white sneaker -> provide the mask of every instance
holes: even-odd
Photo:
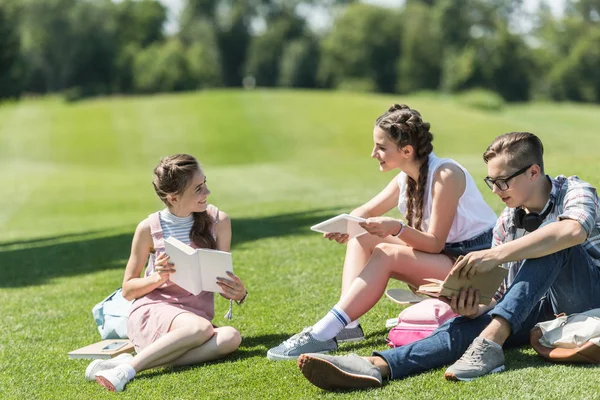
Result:
[[[133,358],[133,355],[129,353],[124,353],[110,359],[98,359],[91,362],[86,369],[85,374],[85,379],[89,381],[94,381],[98,373],[102,371],[111,369],[126,362],[132,358]]]
[[[98,383],[106,388],[110,391],[115,392],[119,392],[123,391],[125,386],[129,381],[126,373],[118,368],[112,368],[114,369],[105,370],[98,373],[95,378]]]

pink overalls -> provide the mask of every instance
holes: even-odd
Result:
[[[214,297],[212,292],[202,292],[195,296],[168,280],[162,285],[146,295],[135,300],[132,305],[127,325],[128,335],[138,352],[168,332],[172,322],[177,315],[186,312],[190,312],[211,321],[214,315]],[[153,273],[155,258],[161,253],[165,252],[163,233],[160,223],[159,211],[149,216],[151,231],[155,253],[150,255],[145,274],[146,277]],[[207,212],[213,221],[212,235],[215,236],[215,226],[217,222],[218,208],[208,204]]]

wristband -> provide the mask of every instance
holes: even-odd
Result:
[[[235,301],[237,305],[242,305],[244,303],[248,296],[248,292],[246,289],[246,292],[243,298],[238,301],[237,300]]]
[[[405,229],[406,225],[405,224],[402,220],[399,220],[401,227],[399,231],[395,234],[393,234],[393,236],[398,237],[402,234]]]

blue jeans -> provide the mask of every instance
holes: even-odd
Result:
[[[444,248],[443,253],[456,257],[460,255],[465,255],[471,252],[487,249],[489,249],[491,246],[493,236],[492,227],[490,229],[473,238],[459,242],[453,243],[446,243]]]
[[[494,316],[502,317],[508,321],[511,327],[511,334],[504,345],[508,347],[529,344],[529,333],[536,323],[553,319],[555,314],[563,312],[568,314],[581,312],[595,308],[600,308],[600,269],[594,265],[592,259],[582,246],[578,245],[540,258],[526,260],[502,299],[493,309],[474,319],[459,317],[451,319],[437,329],[431,336],[405,346],[375,353],[373,355],[381,357],[388,363],[391,373],[390,379],[396,379],[453,363],[461,357],[471,343],[491,321]]]

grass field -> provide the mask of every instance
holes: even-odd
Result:
[[[594,106],[537,104],[511,106],[498,113],[484,113],[431,97],[398,97],[320,92],[259,91],[217,91],[191,94],[97,100],[68,105],[53,97],[0,105],[0,399],[174,398],[294,399],[299,398],[512,398],[587,398],[600,396],[597,368],[553,365],[542,361],[530,348],[508,351],[507,372],[462,385],[443,381],[443,369],[392,382],[379,390],[328,394],[307,383],[292,362],[270,362],[265,357],[267,349],[314,322],[336,302],[339,292],[344,247],[325,240],[308,229],[312,224],[360,205],[384,187],[394,174],[381,174],[370,156],[372,121],[393,102],[405,102],[420,110],[433,127],[436,154],[455,158],[470,170],[486,199],[498,213],[502,205],[482,183],[487,171],[480,155],[496,135],[513,130],[532,131],[541,137],[546,147],[546,171],[551,174],[577,175],[600,186],[600,168],[598,162],[600,108]],[[114,396],[96,384],[84,381],[85,360],[68,360],[67,352],[99,339],[91,314],[91,307],[120,285],[136,223],[162,206],[151,188],[151,172],[161,156],[178,152],[188,152],[201,159],[212,193],[210,201],[231,215],[233,226],[233,256],[236,270],[251,291],[247,303],[234,309],[233,325],[243,333],[241,349],[224,361],[194,367],[145,371],[129,384],[125,392]],[[385,319],[398,315],[400,308],[384,299],[362,319],[368,339],[358,344],[340,346],[339,354],[354,352],[364,355],[385,347]],[[215,324],[223,325],[227,302],[217,297]],[[397,281],[389,287],[403,287]]]

